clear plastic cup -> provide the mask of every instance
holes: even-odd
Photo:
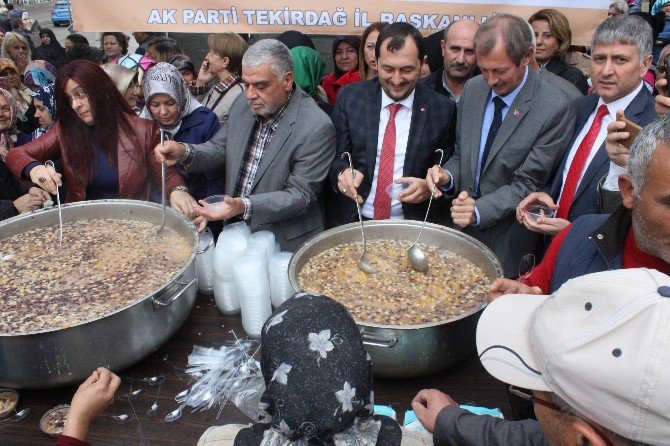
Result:
[[[210,196],[203,199],[202,202],[203,207],[214,212],[224,212],[230,209],[230,205],[226,204],[224,201],[227,195],[213,195],[215,196]]]
[[[542,216],[549,218],[553,218],[557,212],[544,205],[540,204],[533,204],[526,207],[525,212],[533,221],[535,221]]]
[[[392,200],[398,201],[398,197],[403,191],[409,187],[410,183],[399,183],[392,182],[385,188],[385,192],[387,193]]]

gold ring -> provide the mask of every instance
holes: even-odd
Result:
[[[44,177],[39,177],[38,180],[40,183],[44,183],[46,182],[46,178]]]

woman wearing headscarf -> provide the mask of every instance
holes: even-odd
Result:
[[[55,86],[52,84],[47,84],[34,93],[33,101],[35,108],[35,117],[39,124],[39,128],[34,131],[31,135],[31,140],[34,140],[42,136],[53,127],[57,118],[57,109],[55,93]]]
[[[67,184],[67,202],[75,202],[84,200],[113,198],[147,200],[150,186],[161,189],[161,165],[152,153],[158,142],[158,130],[154,123],[135,116],[105,72],[95,63],[83,60],[70,63],[61,68],[56,85],[57,115],[58,121],[51,130],[41,137],[29,143],[11,150],[7,157],[6,163],[14,175],[30,180],[50,193],[55,194],[56,188],[62,184],[60,177],[53,168],[44,166],[44,161],[61,159],[63,163],[64,178]],[[166,189],[172,207],[188,216],[195,217],[194,200],[187,192],[183,178],[172,166],[166,169]]]
[[[320,86],[321,81],[325,67],[325,63],[322,56],[318,52],[311,48],[304,46],[298,46],[291,49],[290,52],[293,57],[294,65],[293,73],[295,83],[309,95],[314,99],[317,104],[329,117],[333,110],[333,106],[327,102],[327,98],[325,92]]]
[[[58,41],[53,31],[48,28],[44,28],[39,33],[41,44],[40,46],[36,48],[36,57],[47,61],[57,68],[61,67],[64,61],[65,55],[65,50]]]
[[[50,84],[54,84],[57,72],[54,66],[50,63],[44,60],[36,60],[28,64],[23,74],[23,84],[34,92],[43,86]]]
[[[206,142],[221,128],[217,117],[213,112],[198,102],[191,94],[182,76],[176,67],[166,62],[160,62],[146,74],[143,83],[145,106],[142,117],[153,120],[159,127],[165,131],[167,139],[189,144],[198,144]],[[224,185],[222,172],[207,174],[187,174],[181,173],[186,179],[187,186],[193,197],[199,200],[211,195],[223,194]]]
[[[311,38],[303,33],[295,30],[290,30],[282,33],[277,36],[276,39],[285,44],[289,49],[289,50],[299,46],[303,46],[308,47],[312,49],[316,49],[314,44]]]
[[[0,221],[23,213],[42,208],[43,202],[49,199],[48,193],[38,188],[22,185],[11,173],[4,162],[9,150],[14,146],[13,135],[15,133],[16,111],[13,98],[7,90],[0,89]]]
[[[141,91],[138,80],[138,74],[137,70],[132,70],[121,65],[108,63],[102,65],[102,69],[108,74],[127,103],[136,115],[140,115],[142,110],[138,105],[138,98],[140,97]]]
[[[341,35],[334,39],[332,47],[332,52],[334,63],[334,72],[324,77],[322,81],[322,86],[325,91],[328,98],[328,102],[333,105],[336,103],[337,93],[341,87],[347,84],[359,81],[360,77],[358,70],[358,53],[360,44],[360,40],[358,36]]]
[[[17,126],[20,131],[29,134],[39,126],[34,118],[34,108],[32,102],[32,91],[22,84],[20,75],[16,65],[11,59],[4,58],[0,58],[0,86],[10,92],[14,99],[17,112]]]
[[[396,446],[432,445],[431,441],[422,434],[405,431],[392,418],[373,414],[374,397],[373,390],[372,362],[363,345],[360,333],[353,319],[344,306],[324,296],[299,294],[280,305],[265,323],[261,335],[261,369],[266,387],[260,401],[262,420],[250,427],[234,425],[209,428],[199,440],[198,446]]]

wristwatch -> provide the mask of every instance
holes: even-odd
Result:
[[[170,192],[179,191],[187,192],[188,194],[188,189],[187,187],[182,185],[178,185],[178,186],[173,187]]]

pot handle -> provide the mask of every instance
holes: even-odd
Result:
[[[208,232],[210,233],[210,240],[206,247],[201,250],[198,250],[195,254],[200,255],[208,251],[213,244],[214,242],[214,237],[209,227],[206,227],[203,233]]]
[[[197,277],[188,283],[178,282],[183,285],[184,285],[182,289],[173,295],[166,299],[157,298],[153,300],[154,308],[155,309],[158,307],[169,307],[178,299],[190,288],[195,284],[196,286],[198,281]]]
[[[362,339],[364,345],[368,345],[377,347],[394,348],[398,341],[396,337],[390,337],[392,338],[372,334],[365,331],[361,331],[361,335]]]

